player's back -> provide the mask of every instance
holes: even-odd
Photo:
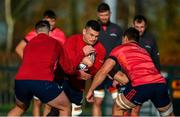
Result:
[[[54,76],[53,77],[54,67],[58,59],[60,50],[61,49],[59,43],[54,39],[44,34],[40,34],[38,35],[30,41],[29,42],[25,48],[24,51],[23,61],[19,71],[16,77],[16,79],[21,79],[38,80],[48,80],[52,81]]]
[[[151,59],[150,56],[147,51],[139,46],[138,45],[137,43],[129,43],[116,47],[111,54],[116,56],[121,66],[125,71],[131,80],[133,86],[135,86],[152,83],[165,83],[165,79],[164,79],[156,68]]]
[[[64,32],[59,28],[56,27],[54,28],[53,29],[49,31],[49,36],[55,39],[61,44],[63,45],[65,43],[66,39]],[[31,30],[25,37],[25,41],[28,42],[32,39],[37,36],[37,34],[35,30],[36,29]]]

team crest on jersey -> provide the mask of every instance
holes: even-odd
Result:
[[[111,33],[110,36],[115,37],[117,37],[117,34],[115,33]]]

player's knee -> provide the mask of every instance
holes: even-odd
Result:
[[[69,113],[71,113],[72,110],[71,105],[61,105],[58,109],[60,114],[60,111],[65,111]]]
[[[25,111],[27,110],[30,104],[30,101],[24,102],[26,103],[22,102],[16,98],[16,105],[20,108]]]
[[[132,107],[132,112],[135,113],[139,113],[141,108],[141,106],[137,106],[133,108]]]
[[[94,91],[94,98],[95,100],[93,105],[96,106],[101,106],[103,101],[103,99],[105,95],[105,94],[104,90],[96,90],[98,91]]]
[[[71,111],[71,105],[69,104],[63,104],[65,105],[61,105],[66,109],[70,109]]]
[[[30,104],[31,103],[27,103],[25,104],[18,104],[16,105],[22,109],[22,110],[26,111],[28,108]]]
[[[170,104],[167,106],[162,108],[158,108],[159,112],[161,116],[167,116],[172,115],[173,111],[173,107],[172,104]]]
[[[73,103],[72,104],[72,113],[71,111],[72,116],[77,116],[81,114],[82,112],[82,105],[77,105]]]
[[[93,106],[100,107],[101,107],[101,106],[103,102],[103,98],[95,98],[94,101]]]
[[[131,116],[139,116],[140,112],[140,110],[141,106],[137,106],[133,108],[132,109],[130,113]]]

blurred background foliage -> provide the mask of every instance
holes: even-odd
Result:
[[[21,61],[14,51],[16,46],[24,37],[34,26],[36,22],[42,18],[42,15],[45,10],[50,9],[54,10],[58,17],[57,20],[57,26],[61,28],[65,33],[67,37],[75,33],[81,33],[82,29],[88,19],[97,19],[96,12],[97,5],[103,0],[0,0],[0,115],[5,115],[9,109],[9,103],[11,106],[14,101],[14,94],[13,90],[14,82],[14,78],[18,67]],[[159,48],[160,54],[160,61],[162,65],[169,66],[173,67],[169,68],[171,72],[177,66],[179,70],[180,62],[180,0],[104,0],[105,1],[111,3],[115,3],[117,8],[115,8],[116,14],[116,23],[120,25],[124,30],[132,25],[132,21],[133,17],[137,14],[141,14],[147,17],[148,21],[148,30],[156,35],[157,43]],[[178,72],[172,76],[174,73],[169,73],[169,78],[175,78],[176,75],[179,80],[180,73]],[[175,109],[179,112],[179,106]],[[176,105],[180,104],[180,102]]]
[[[77,33],[81,33],[84,25],[87,20],[92,19],[97,19],[96,14],[96,6],[103,0],[1,0],[0,3],[0,58],[0,65],[13,65],[18,63],[19,61],[14,51],[16,45],[24,38],[25,34],[29,32],[37,21],[42,18],[42,15],[45,10],[50,9],[54,10],[58,16],[57,21],[57,26],[61,28],[65,33],[67,37],[72,34]],[[156,35],[157,39],[158,47],[159,47],[161,64],[164,65],[180,65],[180,31],[180,0],[121,0],[117,0],[116,19],[117,23],[125,29],[132,25],[132,18],[137,14],[142,14],[146,16],[148,20],[149,25],[148,29]],[[108,0],[112,2],[115,0]]]

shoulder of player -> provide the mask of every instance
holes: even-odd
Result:
[[[133,46],[132,43],[125,43],[127,44],[122,44],[115,47],[112,51],[119,51],[119,50],[123,51],[129,49],[131,49],[129,48]]]
[[[62,29],[58,27],[54,27],[53,30],[60,31],[62,31]]]
[[[102,51],[106,51],[104,46],[103,45],[99,40],[94,47],[94,48]]]
[[[55,45],[53,46],[57,47],[55,48],[61,51],[63,47],[63,45],[57,40],[52,37],[48,37],[50,38],[49,41],[51,43]]]
[[[145,46],[145,45],[148,46],[154,46],[156,43],[156,41],[154,37],[149,35],[143,35],[140,40],[140,45]]]
[[[58,43],[60,42],[56,39],[48,35],[47,36],[48,39],[49,37],[49,41],[56,43]]]
[[[127,53],[127,51],[131,50],[132,45],[133,46],[138,46],[136,45],[131,43],[128,43],[124,44],[117,46],[114,48],[113,49],[110,54],[111,55],[116,56],[125,55],[123,54]]]
[[[66,39],[69,40],[76,40],[77,41],[83,37],[82,34],[75,34],[70,36]]]
[[[119,36],[122,36],[123,32],[123,30],[119,25],[114,23],[110,23],[109,27],[111,31],[112,30],[117,32]]]
[[[109,26],[120,29],[122,30],[121,26],[115,23],[111,22],[110,21],[110,25]]]
[[[63,33],[64,35],[64,31],[61,29],[57,27],[56,27],[52,30],[50,31],[53,33]]]
[[[33,37],[37,36],[37,34],[35,30],[36,29],[33,29],[25,35],[25,39],[29,40],[28,41],[32,39]]]
[[[72,34],[74,35],[70,35],[69,38],[68,36],[64,44],[66,46],[72,45],[76,45],[76,43],[80,43],[80,42],[82,38],[82,34]]]
[[[150,40],[155,40],[155,34],[147,31],[145,31],[142,37],[143,38],[145,38],[146,40],[146,38]]]

